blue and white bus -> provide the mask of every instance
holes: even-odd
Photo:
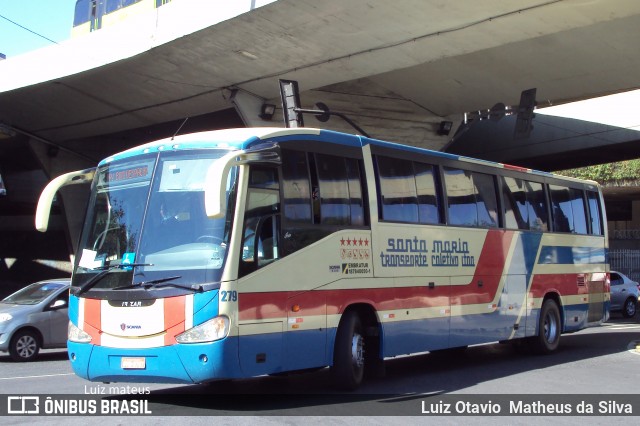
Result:
[[[350,390],[360,385],[366,368],[379,368],[384,358],[492,342],[510,342],[539,353],[555,352],[561,335],[599,324],[608,318],[609,295],[606,216],[600,187],[591,182],[341,133],[314,129],[246,128],[197,133],[148,143],[102,160],[96,169],[74,172],[56,178],[45,188],[38,206],[36,228],[46,230],[50,205],[57,190],[64,185],[90,182],[91,195],[73,271],[70,302],[69,355],[75,374],[94,382],[200,383],[225,378],[240,378],[330,366],[337,385]]]

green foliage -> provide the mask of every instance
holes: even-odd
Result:
[[[640,159],[598,165],[575,169],[554,172],[560,175],[596,181],[603,185],[628,181],[636,181],[640,179]]]

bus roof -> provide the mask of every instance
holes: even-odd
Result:
[[[321,138],[335,144],[360,147],[367,145],[373,145],[445,158],[469,163],[480,164],[492,167],[512,170],[539,175],[560,178],[580,182],[586,182],[582,180],[527,168],[451,154],[407,145],[379,140],[356,135],[314,128],[292,128],[259,127],[255,128],[236,128],[193,133],[158,140],[141,145],[111,156],[102,161],[98,165],[103,165],[113,161],[148,153],[167,150],[215,149],[238,150],[245,149],[270,139],[277,138],[281,141],[292,140],[317,140],[320,135],[331,136],[331,138]],[[597,182],[587,181],[594,184],[598,186]]]

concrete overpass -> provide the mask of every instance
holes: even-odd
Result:
[[[303,107],[312,107],[319,100],[352,118],[373,137],[441,150],[450,140],[436,131],[443,120],[461,123],[463,113],[486,109],[499,102],[515,106],[522,90],[535,87],[540,107],[638,88],[640,60],[637,50],[640,22],[640,3],[633,0],[532,0],[504,1],[378,0],[287,0],[256,2],[214,2],[199,0],[175,0],[150,14],[34,52],[0,62],[0,161],[8,195],[0,198],[3,241],[24,238],[24,247],[47,246],[51,237],[25,237],[32,229],[32,207],[46,179],[66,171],[94,165],[100,159],[124,148],[175,133],[182,124],[181,133],[213,128],[265,124],[258,115],[263,102],[279,105],[277,80],[281,78],[300,81]],[[82,193],[62,193],[64,215],[59,215],[59,232],[66,235],[66,243],[57,245],[61,262],[67,255],[84,209]],[[543,157],[549,145],[553,147],[550,158],[581,158],[570,167],[601,161],[600,155],[568,156],[577,145],[564,144],[535,128],[536,143],[531,144],[531,157]],[[484,140],[488,148],[472,152],[477,156],[502,147],[501,162],[525,163],[527,158],[507,156],[513,134],[503,129]],[[308,125],[353,132],[345,123],[332,119],[324,124],[307,117]],[[0,258],[17,258],[25,253],[12,254],[12,242],[0,247]],[[637,139],[633,131],[618,142],[629,145]],[[535,163],[541,169],[561,168],[557,164]],[[271,124],[281,126],[279,108]],[[499,122],[504,129],[510,129],[509,118]],[[472,135],[482,127],[475,126],[465,137]]]

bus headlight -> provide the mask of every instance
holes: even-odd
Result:
[[[92,337],[88,334],[76,326],[71,322],[69,322],[68,329],[68,340],[73,342],[82,343],[87,343],[91,342]]]
[[[222,339],[228,335],[230,322],[228,317],[224,316],[219,316],[192,328],[176,336],[176,341],[179,343],[201,343],[214,341]]]

